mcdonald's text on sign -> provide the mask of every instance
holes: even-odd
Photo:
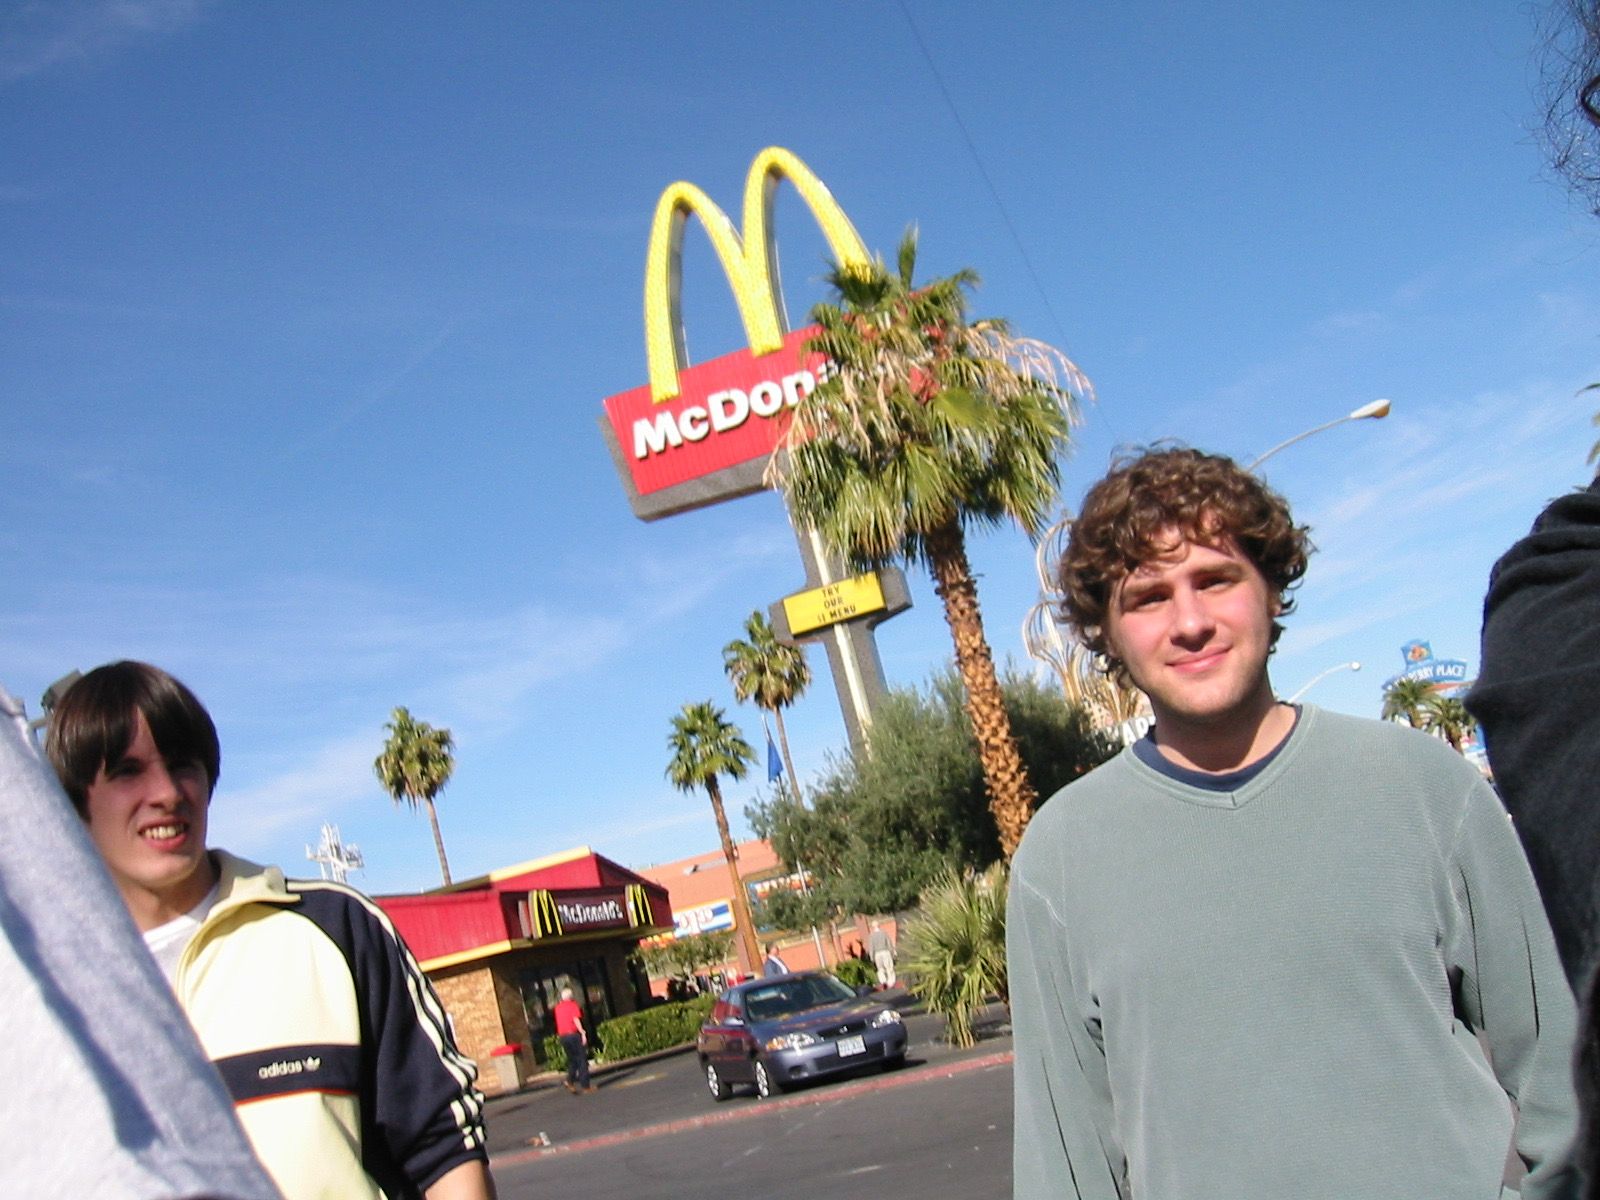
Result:
[[[790,410],[828,376],[829,362],[823,355],[805,350],[803,344],[816,330],[807,328],[788,334],[779,350],[761,356],[744,349],[685,369],[679,374],[680,395],[665,403],[654,403],[648,384],[611,397],[603,402],[611,434],[636,494],[644,496],[769,456],[787,431]]]
[[[812,589],[787,597],[782,601],[788,622],[790,634],[796,636],[843,621],[862,614],[880,611],[887,607],[878,575],[869,573],[848,578],[820,588]]]

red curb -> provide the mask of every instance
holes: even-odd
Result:
[[[1003,1051],[939,1066],[909,1071],[898,1071],[886,1076],[864,1080],[739,1108],[640,1127],[548,1146],[540,1146],[490,1157],[490,1168],[519,1165],[553,1155],[583,1152],[641,1139],[756,1118],[787,1109],[818,1104],[845,1096],[924,1083],[1011,1062],[1014,1052]]]

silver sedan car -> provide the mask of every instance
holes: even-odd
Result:
[[[750,1084],[763,1099],[801,1082],[875,1066],[891,1069],[904,1063],[908,1045],[906,1028],[898,1012],[869,996],[857,993],[827,972],[813,971],[761,978],[733,986],[720,995],[698,1038],[698,1055],[710,1094],[718,1101],[726,1099],[736,1084]]]

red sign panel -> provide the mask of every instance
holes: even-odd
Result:
[[[618,466],[625,469],[635,495],[646,496],[769,456],[787,429],[791,409],[826,377],[828,362],[822,354],[803,350],[803,343],[816,332],[814,326],[788,333],[781,348],[759,357],[746,349],[686,368],[679,374],[680,396],[661,404],[653,403],[648,384],[605,399],[604,406]]]

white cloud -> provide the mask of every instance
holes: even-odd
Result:
[[[360,730],[323,745],[295,767],[240,791],[229,790],[226,757],[223,779],[214,804],[210,823],[212,844],[248,846],[262,842],[290,828],[314,828],[354,800],[369,799],[378,786],[372,769],[374,737],[373,730]]]
[[[210,0],[56,0],[50,3],[26,3],[13,7],[0,23],[0,83],[15,82],[56,69],[103,60],[138,42],[170,34],[196,21]]]

